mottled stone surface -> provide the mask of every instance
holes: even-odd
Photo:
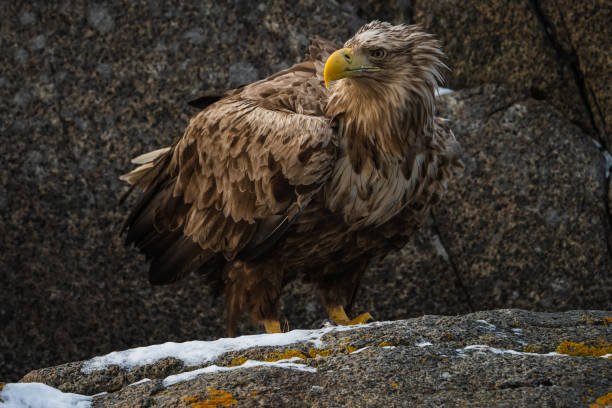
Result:
[[[496,86],[486,86],[450,94],[440,100],[441,115],[453,119],[453,128],[464,149],[463,158],[466,167],[464,176],[445,200],[434,212],[441,237],[477,311],[499,306],[527,308],[541,310],[565,310],[578,307],[608,308],[612,291],[612,261],[610,249],[610,227],[606,205],[607,184],[604,159],[593,141],[576,126],[568,122],[560,113],[544,102],[522,98]]]
[[[131,168],[130,158],[168,143],[181,134],[193,111],[185,102],[207,93],[217,93],[236,83],[264,77],[301,59],[314,33],[341,43],[364,22],[376,18],[405,23],[412,18],[412,2],[401,0],[352,2],[276,1],[254,5],[246,1],[189,3],[147,0],[95,2],[21,2],[4,4],[0,32],[0,136],[0,274],[4,289],[0,293],[0,381],[16,380],[32,369],[82,359],[114,350],[164,342],[216,338],[224,333],[223,302],[210,296],[196,275],[172,286],[150,287],[144,258],[134,249],[125,248],[118,231],[135,197],[120,207],[117,200],[127,189],[116,177]],[[483,212],[463,204],[456,194],[448,213],[439,213],[407,247],[371,267],[352,313],[368,311],[380,320],[397,319],[426,314],[454,314],[470,311],[470,298],[475,307],[518,306],[542,309],[592,307],[611,309],[610,300],[602,297],[609,279],[600,272],[607,252],[594,253],[591,245],[607,227],[595,202],[600,195],[589,174],[600,171],[597,153],[577,143],[578,133],[557,115],[553,121],[567,131],[573,147],[591,157],[581,161],[588,169],[564,175],[572,185],[585,183],[584,217],[601,222],[601,228],[589,227],[592,237],[563,220],[549,236],[557,255],[569,262],[556,269],[540,261],[540,275],[553,274],[539,283],[506,266],[519,259],[514,251],[481,252],[482,236],[499,230],[495,222],[507,221],[488,208],[489,195],[478,195]],[[325,312],[309,286],[290,284],[283,298],[282,318],[288,328],[319,327]],[[525,98],[496,93],[494,98],[480,98],[476,92],[464,105],[485,105],[480,114]],[[474,120],[447,107],[443,110],[452,116],[461,136],[481,128],[483,119]],[[528,247],[532,223],[511,236]],[[562,73],[553,73],[550,80],[541,78],[555,96],[554,80],[566,88]],[[469,55],[491,45],[483,39],[460,51]],[[480,70],[506,69],[479,55]],[[524,32],[507,30],[499,42],[516,41]],[[566,103],[577,104],[568,115],[573,120],[582,110],[572,93]],[[532,84],[530,66],[526,75],[513,77],[518,81]],[[251,333],[260,330],[243,323],[238,332]],[[462,79],[470,76],[459,64],[454,71]],[[546,49],[540,62],[554,66]],[[547,197],[550,207],[541,211],[557,211],[559,206]],[[551,290],[554,279],[561,279],[560,291]],[[467,190],[460,183],[452,188],[463,195]],[[471,139],[470,156],[481,141]],[[550,115],[550,110],[529,110],[534,114]],[[575,255],[578,247],[592,252]],[[464,35],[461,25],[454,36]],[[462,256],[463,245],[471,250]],[[578,239],[566,236],[576,231]],[[490,78],[480,76],[473,83]],[[462,229],[453,228],[461,220]]]
[[[593,121],[609,149],[612,149],[612,24],[612,5],[609,1],[601,0],[583,2],[548,0],[537,0],[546,24],[549,28],[552,39],[562,51],[561,55],[572,64],[579,74],[577,80],[582,86]]]
[[[609,392],[612,385],[612,360],[596,356],[612,346],[611,311],[576,311],[564,313],[538,313],[514,309],[489,311],[451,317],[430,316],[358,327],[348,331],[331,331],[322,337],[323,343],[315,359],[308,353],[313,344],[302,342],[282,347],[250,348],[224,355],[206,365],[226,366],[235,357],[261,361],[273,352],[304,353],[296,362],[317,371],[311,372],[271,367],[239,368],[232,371],[202,374],[190,380],[166,386],[162,382],[167,375],[166,360],[131,371],[115,369],[115,376],[106,374],[112,369],[85,374],[81,372],[82,362],[32,372],[23,381],[41,381],[66,391],[83,392],[82,384],[88,382],[90,393],[110,392],[93,399],[92,407],[149,407],[204,406],[225,400],[228,406],[309,406],[330,407],[363,406],[389,407],[412,406],[528,407],[539,406],[576,407],[591,403]],[[563,352],[566,342],[581,343],[592,348],[584,348],[582,357],[550,352]],[[150,378],[146,383],[128,385],[143,378]],[[186,370],[177,366],[177,373]]]
[[[612,73],[612,36],[610,32],[611,7],[607,1],[584,2],[541,0],[518,2],[493,1],[485,2],[455,0],[447,1],[416,0],[414,4],[414,19],[427,30],[439,36],[443,41],[453,73],[449,81],[450,87],[454,89],[486,83],[501,83],[510,88],[528,93],[535,98],[549,101],[572,121],[588,131],[595,133],[610,147],[612,143],[610,123],[611,119],[612,99],[611,77]]]

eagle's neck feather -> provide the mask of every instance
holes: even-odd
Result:
[[[433,88],[424,82],[420,87],[412,83],[408,87],[398,84],[394,86],[369,80],[365,81],[343,80],[337,84],[330,97],[327,109],[329,115],[340,117],[344,145],[352,166],[358,174],[368,160],[377,168],[390,164],[395,165],[407,155],[411,148],[421,143],[419,139],[431,136],[433,129],[434,107]]]

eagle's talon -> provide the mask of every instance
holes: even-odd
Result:
[[[353,319],[349,319],[344,310],[343,306],[334,306],[329,308],[329,318],[333,321],[339,325],[351,325],[362,324],[373,318],[371,314],[367,312],[361,314]]]
[[[373,316],[369,313],[365,312],[354,318],[347,323],[347,325],[351,325],[362,324],[366,323],[369,320],[374,320]]]

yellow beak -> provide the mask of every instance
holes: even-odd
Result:
[[[352,48],[345,48],[335,51],[327,60],[324,69],[324,79],[326,87],[329,88],[330,81],[333,81],[348,77],[357,76],[363,72],[379,71],[381,68],[372,65],[366,56],[360,53],[355,54]]]

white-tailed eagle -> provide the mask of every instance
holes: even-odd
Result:
[[[440,201],[450,179],[462,168],[457,141],[443,120],[434,116],[434,94],[445,68],[439,42],[415,26],[396,25],[375,21],[363,26],[340,50],[321,38],[313,40],[306,60],[270,77],[226,93],[192,118],[184,134],[170,146],[133,159],[140,167],[121,177],[143,192],[126,223],[127,241],[140,248],[151,262],[149,279],[154,285],[173,282],[194,271],[203,274],[207,283],[224,292],[227,309],[228,332],[232,336],[239,311],[245,309],[270,332],[279,332],[279,299],[284,283],[299,277],[317,286],[331,319],[342,325],[366,320],[368,313],[350,321],[344,310],[352,304],[368,262],[404,245],[428,215],[432,206]]]

